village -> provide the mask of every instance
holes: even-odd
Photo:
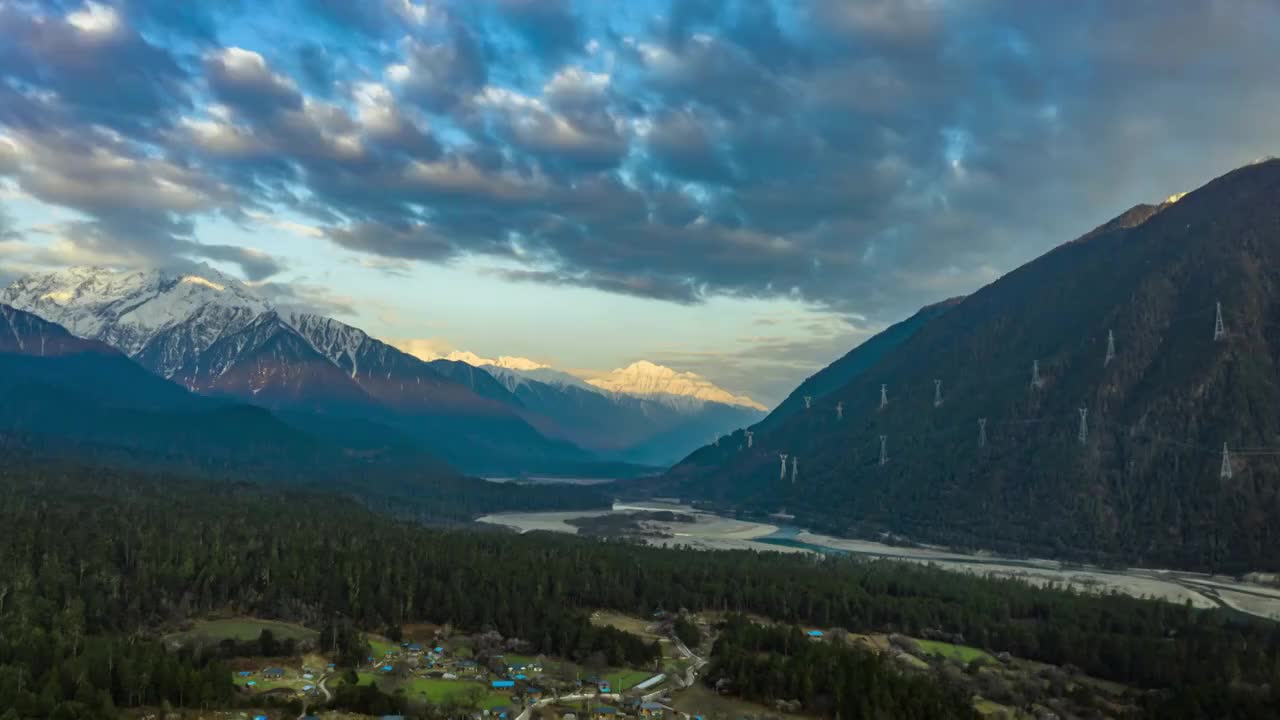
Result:
[[[411,707],[441,706],[476,720],[530,720],[537,717],[567,720],[641,718],[697,719],[703,716],[675,701],[672,696],[698,684],[696,671],[705,662],[670,632],[671,620],[661,612],[646,620],[600,611],[591,617],[594,623],[619,627],[661,644],[663,658],[650,668],[609,667],[591,657],[581,663],[530,653],[524,643],[492,633],[460,634],[443,625],[406,625],[396,638],[366,634],[369,651],[358,668],[337,667],[334,656],[318,646],[318,633],[298,625],[247,618],[216,619],[197,623],[184,633],[171,635],[171,642],[210,644],[233,642],[249,643],[264,630],[299,651],[281,657],[244,656],[231,659],[232,679],[247,710],[241,713],[218,713],[216,717],[275,720],[300,717],[292,708],[303,707],[301,717],[346,718],[363,717],[334,711],[321,711],[345,685],[374,686],[386,694],[403,696]]]

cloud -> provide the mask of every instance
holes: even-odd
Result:
[[[448,263],[471,256],[511,281],[579,287],[685,304],[716,297],[789,298],[883,322],[976,286],[1140,201],[1159,199],[1275,149],[1280,96],[1269,73],[1280,57],[1280,7],[1262,0],[1220,4],[1180,0],[1163,3],[954,3],[931,0],[760,0],[756,1],[666,0],[636,6],[580,0],[372,0],[360,3],[307,0],[288,26],[244,2],[178,11],[189,4],[133,0],[119,3],[0,4],[0,88],[0,174],[27,196],[80,214],[82,250],[155,259],[203,257],[237,263],[247,277],[265,277],[286,262],[198,238],[202,220],[218,216],[246,226],[262,215],[296,218],[276,227],[306,241],[334,243],[397,272],[409,261]]]
[[[505,20],[527,42],[535,57],[548,66],[556,66],[568,55],[584,48],[583,32],[579,18],[567,0],[498,0],[497,4]]]
[[[63,15],[24,13],[17,4],[0,3],[0,35],[7,40],[0,44],[0,67],[6,80],[56,95],[58,103],[72,112],[79,122],[100,124],[120,131],[145,135],[191,103],[186,84],[189,76],[170,52],[144,39],[111,5],[90,2]],[[12,106],[7,113],[0,112],[6,122],[17,120]]]

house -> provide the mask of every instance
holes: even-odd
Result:
[[[591,710],[591,716],[597,720],[614,720],[618,715],[618,709],[608,706],[599,706]]]
[[[314,679],[314,675],[312,673],[308,672],[303,674],[303,679],[308,680],[312,680]]]
[[[440,679],[449,680],[456,680],[458,676],[452,673],[443,673]]]
[[[508,718],[509,709],[504,706],[498,706],[491,710],[492,714],[499,718]]]
[[[526,680],[528,679],[526,675],[522,674],[517,674],[513,677],[517,680]]]
[[[392,672],[394,668],[393,665],[388,664],[382,666],[381,671],[385,673]]]
[[[808,637],[816,639],[821,638],[825,635],[822,630],[811,630],[806,633]]]
[[[269,718],[265,715],[255,715],[253,720],[269,720]]]
[[[262,672],[263,676],[268,679],[282,679],[284,676],[284,670],[280,668],[268,668]]]
[[[246,687],[250,687],[251,688],[256,686],[257,682],[252,680],[245,683]]]
[[[414,643],[410,643],[407,647],[408,652],[415,654],[420,654],[423,652],[423,648],[420,644]]]
[[[444,652],[444,648],[442,646],[438,646],[433,649],[434,653],[440,654]]]
[[[666,674],[658,674],[642,682],[635,685],[633,689],[640,690],[646,690],[655,686],[666,680]]]
[[[505,689],[514,688],[515,684],[514,680],[495,680],[491,682],[491,687],[495,689]]]
[[[524,692],[526,698],[531,701],[536,701],[541,699],[543,694],[542,689],[531,687]]]
[[[240,671],[238,674],[239,677],[247,677],[251,676],[252,673],[249,671]]]

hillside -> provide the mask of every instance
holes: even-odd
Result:
[[[1268,161],[1238,169],[1168,205],[1139,207],[1024,266],[961,301],[845,385],[785,420],[746,450],[740,439],[700,450],[663,478],[662,489],[757,513],[786,508],[808,525],[858,535],[900,534],[918,540],[1023,552],[1196,568],[1280,568],[1280,407],[1276,360],[1280,353],[1280,162]],[[798,459],[796,477],[780,478],[780,453]],[[1214,340],[1215,302],[1223,306],[1227,336]],[[1230,476],[1221,475],[1223,443],[1232,449]],[[1106,363],[1108,333],[1113,333],[1116,356]],[[942,382],[942,404],[935,406],[935,379]],[[979,420],[986,418],[986,443],[980,447]],[[1079,440],[1082,407],[1087,409],[1084,441]],[[882,384],[887,391],[888,406],[878,408]],[[835,403],[843,403],[844,419],[836,420]],[[881,436],[885,436],[886,462],[881,464]],[[1041,384],[1030,383],[1037,362]]]
[[[766,433],[782,425],[785,419],[804,409],[805,396],[817,401],[842,387],[873,366],[887,353],[908,340],[925,324],[954,307],[963,298],[956,298],[924,307],[909,318],[894,324],[855,347],[847,354],[805,380],[765,418],[751,428],[756,433]]]

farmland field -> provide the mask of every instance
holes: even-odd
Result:
[[[976,659],[980,659],[995,663],[995,658],[985,651],[972,647],[931,640],[914,640],[926,655],[938,655],[964,663],[968,663]]]

